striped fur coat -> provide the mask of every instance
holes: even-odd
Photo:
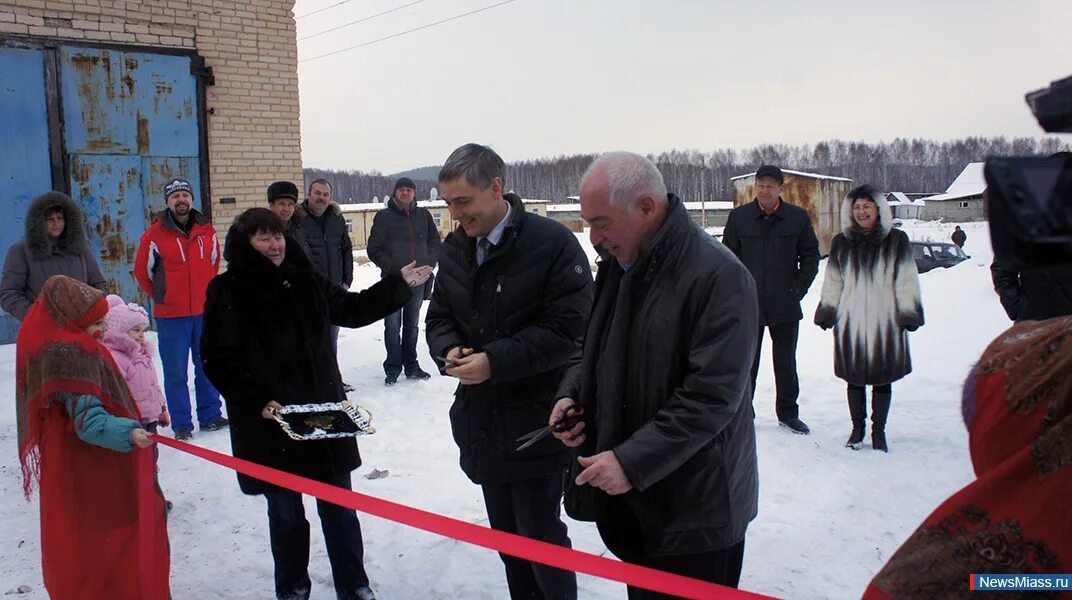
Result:
[[[924,323],[918,274],[908,236],[902,231],[892,228],[891,210],[883,195],[877,192],[873,197],[879,209],[878,226],[866,236],[853,221],[851,201],[843,199],[841,211],[842,232],[833,239],[815,322],[820,327],[834,329],[835,375],[849,383],[860,385],[881,385],[900,379],[912,371],[907,332],[913,331]]]

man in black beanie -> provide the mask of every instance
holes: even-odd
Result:
[[[418,266],[434,269],[437,261],[441,239],[432,215],[428,210],[417,205],[415,185],[410,178],[402,177],[397,180],[385,207],[376,214],[370,231],[367,247],[368,258],[380,268],[383,275],[394,273],[407,264],[414,263]],[[383,365],[385,373],[385,385],[394,386],[403,370],[408,379],[425,380],[431,376],[420,367],[417,358],[416,345],[419,333],[418,324],[421,306],[433,284],[431,278],[425,285],[412,288],[412,298],[403,308],[384,319],[384,339],[387,355]]]

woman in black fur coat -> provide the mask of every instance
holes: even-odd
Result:
[[[293,239],[285,238],[285,226],[277,215],[265,208],[253,208],[239,216],[228,235],[231,257],[227,271],[213,279],[207,292],[201,350],[205,371],[226,401],[234,456],[346,489],[351,488],[351,472],[361,464],[355,438],[342,438],[296,441],[289,438],[271,417],[282,405],[333,403],[346,399],[329,330],[332,325],[355,328],[374,323],[399,309],[411,296],[410,288],[425,283],[431,270],[408,265],[360,293],[345,292],[317,272],[304,252],[286,250],[297,247]],[[311,585],[308,574],[309,532],[300,494],[239,473],[240,488],[247,494],[264,494],[267,499],[272,552],[275,563],[275,590],[278,598],[308,599]],[[322,501],[317,502],[338,599],[363,599],[374,598],[363,564],[363,544],[356,512]]]

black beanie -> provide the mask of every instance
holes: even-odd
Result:
[[[267,199],[269,203],[281,198],[288,198],[298,202],[298,189],[295,184],[289,181],[276,181],[269,185],[267,189]]]
[[[164,188],[165,201],[174,193],[181,191],[189,192],[193,196],[193,189],[189,182],[184,179],[176,178],[166,184]]]
[[[782,171],[777,166],[769,165],[762,165],[757,170],[755,178],[757,180],[763,177],[769,177],[775,179],[780,185],[784,184],[784,176]]]
[[[392,194],[398,189],[403,187],[412,189],[416,191],[416,187],[411,179],[407,177],[402,177],[397,179],[392,190]]]

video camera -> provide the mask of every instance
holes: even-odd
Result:
[[[986,199],[995,262],[1019,270],[1072,264],[1072,152],[1061,152],[1049,157],[991,157],[985,162],[984,174],[987,185]],[[1072,133],[1072,76],[1054,82],[1047,88],[1028,93],[1026,100],[1041,127],[1048,133]]]

